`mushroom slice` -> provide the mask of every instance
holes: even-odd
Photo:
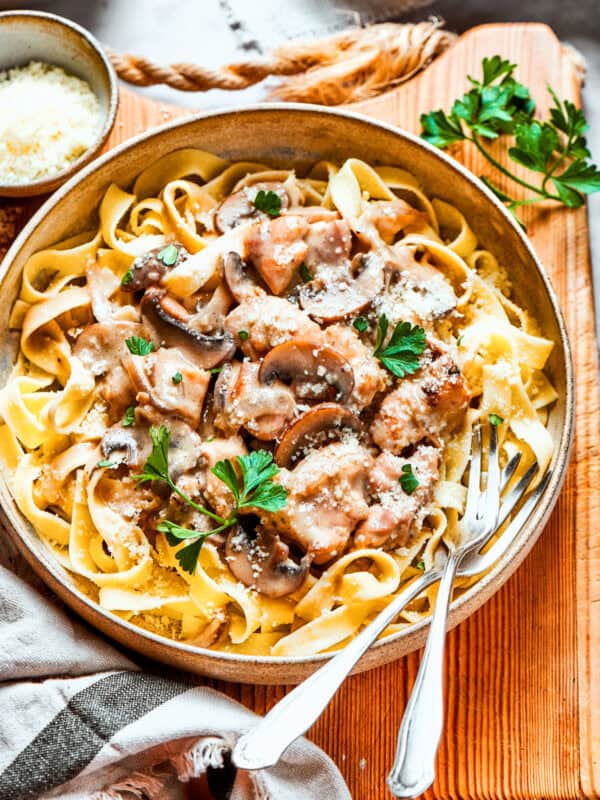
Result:
[[[281,201],[281,209],[287,209],[290,203],[289,195],[284,185],[279,182],[260,182],[245,187],[239,191],[228,196],[220,203],[215,212],[215,226],[219,233],[225,233],[250,218],[257,217],[264,218],[268,216],[255,207],[254,200],[259,191],[272,192],[278,195]]]
[[[203,369],[213,368],[231,357],[235,351],[235,344],[230,334],[224,331],[209,336],[189,326],[192,316],[188,311],[163,289],[150,288],[145,293],[141,303],[142,318],[153,334],[153,340],[170,347],[178,347],[185,356],[194,364]]]
[[[115,463],[123,463],[130,467],[141,468],[153,448],[147,428],[139,427],[124,428],[120,423],[108,429],[102,439],[100,445],[101,451],[105,459],[109,459]]]
[[[313,407],[302,414],[289,426],[281,438],[275,451],[274,458],[277,465],[281,467],[289,467],[296,459],[301,454],[305,455],[304,451],[319,444],[323,444],[324,434],[327,439],[326,444],[330,443],[331,430],[337,429],[341,432],[348,429],[357,432],[361,431],[362,425],[360,419],[349,410],[335,403],[324,403]]]
[[[290,558],[288,546],[275,534],[264,531],[260,526],[252,534],[242,524],[238,524],[229,534],[226,543],[226,560],[234,576],[242,583],[269,597],[282,597],[290,594],[299,589],[305,579],[310,563],[310,556],[304,556],[299,564]]]
[[[137,291],[159,283],[164,275],[171,269],[177,266],[188,258],[189,254],[185,248],[178,243],[172,243],[177,251],[176,259],[170,264],[166,264],[159,256],[166,248],[162,246],[154,248],[143,254],[135,258],[131,267],[132,276],[132,280],[128,283],[122,285],[123,290],[131,292]]]
[[[244,302],[265,294],[265,289],[260,285],[262,282],[255,270],[244,262],[238,253],[231,251],[223,257],[224,277],[231,294],[238,303]]]
[[[339,269],[335,271],[324,271],[323,276],[304,285],[299,292],[300,307],[312,317],[322,322],[335,322],[362,311],[384,288],[384,261],[377,253],[358,253],[353,259],[346,274],[340,274]]]
[[[333,400],[339,403],[345,403],[351,395],[354,385],[353,371],[348,361],[330,347],[313,341],[296,338],[283,343],[273,348],[264,358],[259,371],[259,380],[264,383],[269,383],[277,379],[290,383],[297,398],[322,401]]]

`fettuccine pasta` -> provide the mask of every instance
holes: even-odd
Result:
[[[496,425],[503,465],[518,450],[523,453],[514,481],[536,461],[543,476],[555,446],[545,423],[557,393],[543,371],[552,348],[527,310],[514,303],[506,274],[454,205],[425,195],[412,174],[393,166],[373,167],[357,159],[318,163],[304,176],[252,162],[231,163],[199,149],[172,152],[149,166],[129,189],[111,184],[98,207],[98,227],[33,255],[26,264],[10,323],[20,334],[20,349],[11,377],[0,393],[1,449],[17,506],[60,561],[104,609],[147,630],[193,645],[241,654],[304,656],[340,648],[417,575],[432,568],[439,548],[455,537],[465,502],[472,432],[477,424]],[[384,636],[415,623],[430,612],[430,589],[408,607]],[[247,468],[260,462],[265,469],[252,487]]]

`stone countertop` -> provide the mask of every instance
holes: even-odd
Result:
[[[34,7],[71,18],[90,30],[102,41],[118,51],[135,53],[164,64],[179,61],[189,61],[212,67],[262,54],[291,37],[321,35],[341,29],[353,21],[367,22],[388,20],[417,21],[435,13],[445,19],[448,28],[460,32],[477,24],[508,21],[538,21],[548,23],[561,39],[574,45],[586,58],[589,71],[582,98],[590,126],[588,137],[596,160],[600,160],[600,18],[597,12],[597,0],[581,0],[577,3],[540,0],[526,5],[520,0],[492,3],[488,0],[329,0],[156,0],[98,0],[91,2],[76,0],[41,0],[22,3],[0,0],[0,8]],[[204,93],[183,93],[164,87],[152,87],[141,91],[158,100],[203,109],[263,100],[264,90],[258,86],[235,94],[217,90]],[[589,199],[589,211],[596,309],[600,309],[600,193]]]

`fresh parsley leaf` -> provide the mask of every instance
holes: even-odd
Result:
[[[197,566],[199,555],[206,537],[200,537],[195,541],[177,551],[175,557],[184,571],[190,574],[194,574]]]
[[[580,160],[574,161],[560,174],[552,178],[552,182],[564,203],[570,207],[577,207],[583,204],[583,195],[600,191],[600,172],[595,165]],[[576,198],[569,193],[574,192],[578,197]]]
[[[425,564],[423,560],[421,560],[417,563],[416,568],[419,569],[425,572]]]
[[[280,215],[282,203],[280,196],[277,193],[270,190],[266,191],[261,189],[257,193],[253,201],[253,204],[256,209],[262,211],[272,217],[276,217]]]
[[[436,110],[426,114],[422,114],[420,118],[420,123],[422,127],[421,137],[433,145],[440,148],[445,148],[452,144],[463,140],[467,138],[464,133],[459,119],[453,114],[448,115],[442,110]]]
[[[180,384],[183,380],[183,376],[181,372],[179,371],[178,371],[172,375],[172,383],[176,385]]]
[[[499,54],[492,57],[484,57],[482,61],[482,67],[483,77],[481,82],[467,75],[469,81],[475,86],[479,87],[488,85],[501,78],[506,79],[512,77],[516,64],[512,64],[509,60],[503,59]]]
[[[140,484],[154,480],[160,480],[170,484],[171,480],[169,475],[168,454],[170,439],[170,430],[162,424],[159,429],[154,426],[150,427],[150,434],[153,446],[151,453],[148,457],[144,465],[142,474],[132,476]]]
[[[107,459],[103,459],[103,460],[98,461],[96,465],[97,468],[109,468],[115,466],[116,466],[116,464]]]
[[[384,344],[389,324],[386,315],[379,316],[377,336],[374,354],[391,373],[401,378],[413,374],[419,369],[420,363],[419,357],[425,349],[426,339],[424,329],[417,325],[412,326],[409,322],[402,321],[397,324],[386,346]]]
[[[456,346],[459,347],[461,346],[464,339],[464,335],[460,335],[456,341]]]
[[[399,479],[400,484],[402,489],[407,495],[411,495],[418,487],[421,484],[414,474],[411,464],[404,464],[401,470],[402,474]]]
[[[299,267],[299,271],[301,278],[304,283],[307,283],[313,280],[313,276],[310,270],[307,265],[303,262]]]
[[[504,423],[504,418],[494,413],[493,413],[489,415],[489,420],[490,424],[496,427]]]
[[[132,282],[134,278],[133,269],[129,268],[121,280],[121,285],[123,286],[127,286],[132,283]]]
[[[206,537],[212,533],[212,531],[202,532],[186,528],[169,520],[162,520],[155,528],[160,532],[165,533],[168,542],[172,545],[177,545],[180,541],[188,539],[194,539],[200,536]]]
[[[172,266],[177,260],[179,253],[178,249],[174,244],[170,244],[165,247],[158,253],[157,258],[166,266]]]
[[[358,332],[362,333],[366,332],[369,326],[367,319],[363,316],[359,316],[353,321],[352,325]]]
[[[145,356],[149,354],[154,350],[154,346],[152,342],[146,340],[142,337],[136,336],[131,336],[124,341],[131,354],[141,356]]]
[[[215,368],[211,368],[207,371],[211,374],[220,374],[221,370],[222,372],[223,367],[213,367]]]
[[[135,422],[135,406],[131,406],[127,407],[124,416],[122,420],[122,424],[124,427],[128,427],[132,426]]]
[[[239,503],[240,491],[237,474],[234,467],[233,462],[229,459],[219,461],[211,468],[211,472],[224,483],[230,490],[234,496],[236,503]]]
[[[238,336],[241,341],[245,341],[249,338],[249,334],[247,330],[239,330],[238,332]]]
[[[254,451],[247,455],[236,457],[235,461],[239,468],[241,475],[241,480],[231,459],[222,460],[216,463],[211,471],[226,484],[234,496],[236,504],[236,510],[252,507],[274,512],[279,510],[287,504],[287,490],[282,486],[273,482],[273,478],[279,473],[279,469],[273,461],[272,453],[264,450]]]

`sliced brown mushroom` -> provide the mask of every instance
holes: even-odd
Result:
[[[152,443],[147,428],[141,427],[124,428],[120,423],[108,429],[101,440],[100,446],[103,457],[116,464],[123,463],[130,467],[140,468],[150,454],[152,447]]]
[[[226,254],[223,259],[224,274],[226,282],[231,294],[238,303],[244,302],[265,294],[265,288],[263,283],[255,269],[244,262],[238,253],[232,251]]]
[[[163,289],[150,288],[145,293],[141,303],[142,318],[153,334],[154,341],[170,347],[178,347],[191,362],[203,369],[213,368],[232,356],[235,351],[235,343],[230,334],[223,331],[208,335],[189,326],[193,316],[176,300]]]
[[[331,439],[332,431],[337,429],[340,433],[345,430],[360,431],[362,427],[360,419],[349,410],[335,403],[324,403],[313,407],[302,414],[289,426],[281,438],[274,454],[275,461],[279,467],[288,467],[307,449],[324,443],[329,444]]]
[[[245,187],[239,191],[229,195],[220,203],[215,212],[215,226],[218,232],[224,233],[253,217],[262,218],[268,216],[255,207],[254,200],[259,191],[272,192],[278,195],[281,201],[281,209],[287,209],[290,203],[289,196],[283,184],[279,182],[260,182]]]
[[[310,556],[304,556],[299,564],[290,558],[288,546],[275,534],[264,531],[260,526],[252,533],[247,530],[248,523],[245,519],[243,524],[238,524],[228,535],[226,546],[226,560],[234,576],[245,585],[269,597],[282,597],[290,594],[300,588],[307,574],[310,564]]]
[[[277,379],[290,383],[295,395],[300,399],[324,401],[333,400],[339,403],[345,403],[351,395],[354,385],[354,374],[349,362],[330,347],[310,340],[296,338],[280,344],[267,353],[260,367],[259,380],[266,384]]]
[[[312,317],[323,322],[334,322],[358,313],[365,309],[382,290],[384,285],[384,260],[376,253],[359,253],[353,258],[345,275],[338,270],[326,273],[323,278],[311,281],[299,289],[299,305]]]
[[[147,288],[152,285],[158,284],[166,273],[177,266],[188,258],[189,254],[185,248],[177,242],[172,244],[177,251],[176,259],[171,263],[167,264],[158,256],[165,251],[167,246],[161,246],[153,249],[135,258],[131,267],[132,280],[121,285],[123,290],[132,292]]]

